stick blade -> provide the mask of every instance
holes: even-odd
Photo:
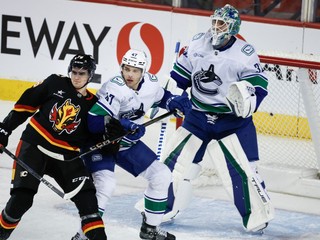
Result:
[[[84,178],[79,186],[72,191],[68,193],[65,193],[63,197],[63,199],[68,200],[69,200],[79,193],[85,183],[85,182],[87,178]]]
[[[150,120],[151,118],[152,120],[159,111],[159,107],[154,107],[156,108],[152,108],[150,115]]]

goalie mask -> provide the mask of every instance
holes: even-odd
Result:
[[[73,67],[74,67],[87,70],[89,74],[89,78],[87,84],[89,83],[94,75],[96,69],[96,65],[95,61],[91,55],[82,54],[78,54],[74,56],[70,62],[68,69],[68,73],[70,73],[71,72]]]
[[[142,75],[140,80],[143,78],[146,71],[147,65],[147,58],[146,54],[142,51],[131,49],[125,53],[125,54],[122,59],[121,66],[121,70],[122,70],[123,65],[128,65],[133,67],[140,68],[142,71]]]
[[[236,35],[239,31],[241,22],[238,10],[237,10],[232,6],[228,4],[227,3],[224,7],[216,9],[214,13],[210,16],[212,23],[211,31],[212,37],[212,45],[216,48],[217,48],[223,45],[231,36]]]

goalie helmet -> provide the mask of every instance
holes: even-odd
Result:
[[[212,37],[212,44],[214,47],[218,47],[225,42],[225,40],[229,39],[231,36],[235,35],[239,32],[240,28],[241,21],[238,10],[236,9],[232,6],[228,4],[227,3],[224,7],[216,9],[214,13],[210,16],[212,23],[211,31]]]
[[[73,67],[79,68],[83,69],[88,70],[89,76],[88,82],[90,82],[90,81],[94,75],[96,68],[96,64],[94,58],[90,55],[82,54],[78,54],[74,56],[70,62],[68,69],[68,73],[70,73],[71,72]]]
[[[122,58],[121,67],[123,67],[123,65],[127,65],[138,68],[142,69],[142,77],[143,77],[146,71],[147,65],[147,57],[145,53],[145,52],[137,50],[131,49],[129,49]]]

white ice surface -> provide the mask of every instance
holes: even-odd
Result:
[[[220,187],[203,187],[196,190],[191,206],[187,209],[172,223],[163,225],[163,228],[175,234],[178,240],[228,240],[232,239],[287,240],[305,239],[310,240],[320,239],[320,201],[315,199],[306,199],[299,197],[270,193],[276,207],[276,217],[265,231],[264,235],[254,235],[246,233],[242,228],[240,218],[233,204],[228,201],[224,190]],[[72,202],[63,200],[42,183],[39,191],[35,198],[33,206],[23,217],[21,222],[11,236],[10,240],[70,240],[78,228],[78,220],[77,211]],[[134,209],[134,204],[142,197],[146,182],[141,177],[135,178],[117,167],[116,172],[118,185],[114,196],[110,203],[105,216],[106,229],[109,240],[138,240],[141,218],[139,212]],[[0,157],[0,210],[4,207],[9,197],[12,159],[3,153]],[[145,139],[154,150],[157,143],[160,124],[155,124],[147,128]],[[11,136],[8,147],[13,153],[24,126],[20,126]],[[0,101],[0,121],[4,118],[13,106],[13,102]],[[53,179],[45,176],[46,179],[54,183]]]

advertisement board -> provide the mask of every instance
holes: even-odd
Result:
[[[52,73],[67,75],[67,70],[70,60],[75,54],[82,52],[93,55],[97,62],[97,68],[94,83],[90,83],[89,88],[98,89],[105,80],[118,73],[122,55],[131,47],[145,51],[149,59],[149,71],[159,77],[160,81],[165,82],[172,65],[176,42],[180,41],[182,46],[188,45],[190,40],[196,33],[209,30],[210,20],[208,16],[182,13],[172,11],[130,7],[111,4],[105,4],[57,0],[53,1],[45,0],[4,0],[0,12],[1,31],[0,74],[1,87],[0,92],[0,99],[9,100],[15,100],[25,88],[33,83],[44,79]],[[289,52],[320,54],[320,49],[315,45],[316,37],[320,35],[319,29],[296,26],[288,26],[249,21],[242,21],[240,34],[258,50],[271,50]]]

